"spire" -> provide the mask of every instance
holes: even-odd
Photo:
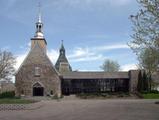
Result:
[[[60,51],[60,55],[65,55],[65,49],[63,44],[63,40],[61,40],[61,46]]]
[[[41,5],[39,1],[38,9],[39,7],[38,14],[38,21],[36,23],[36,32],[34,37],[37,38],[44,38],[43,31],[43,25],[41,17]]]
[[[67,59],[64,46],[63,41],[62,39],[61,42],[61,46],[59,50],[60,53],[56,63],[55,66],[56,70],[57,70],[61,73],[65,72],[69,72],[73,70],[72,69]]]
[[[38,17],[38,22],[41,23],[42,22],[41,17],[41,3],[39,2],[38,8],[39,6]]]

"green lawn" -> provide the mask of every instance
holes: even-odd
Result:
[[[0,104],[27,104],[36,102],[37,101],[30,100],[16,99],[0,99]]]
[[[159,94],[153,93],[149,93],[147,94],[142,94],[145,100],[146,99],[159,99]]]

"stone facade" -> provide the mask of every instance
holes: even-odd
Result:
[[[22,95],[27,96],[33,96],[33,88],[34,84],[39,83],[44,89],[44,96],[51,95],[56,95],[60,97],[61,95],[60,81],[59,77],[55,71],[53,71],[51,66],[48,66],[40,64],[33,64],[31,65],[27,65],[23,66],[19,72],[17,73],[16,78],[16,95],[18,96]],[[41,68],[41,72],[40,76],[35,76],[34,71],[34,70],[36,66],[39,66]],[[52,90],[52,94],[51,92]]]

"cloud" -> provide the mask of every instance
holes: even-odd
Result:
[[[115,45],[108,45],[102,46],[86,47],[81,48],[83,47],[81,47],[75,48],[72,53],[69,54],[68,57],[71,62],[76,62],[87,61],[91,61],[100,60],[100,61],[105,59],[106,57],[101,53],[103,52],[112,50],[121,49],[129,49],[129,47],[127,45],[123,44],[117,44]]]
[[[101,54],[97,54],[94,50],[93,52],[90,48],[76,48],[74,49],[72,54],[68,55],[69,60],[72,62],[76,62],[89,61],[100,60],[104,58],[105,57]]]
[[[121,71],[125,71],[134,70],[138,69],[138,68],[136,64],[128,64],[121,66]]]
[[[26,57],[28,53],[29,52],[27,52],[17,55],[15,56],[17,56],[16,61],[16,65],[14,66],[17,71],[18,69]]]
[[[99,51],[108,50],[122,49],[129,49],[130,47],[128,45],[124,44],[115,44],[113,45],[108,45],[110,46],[106,45],[107,46],[101,46],[93,48],[94,49]]]
[[[22,52],[19,54],[15,55],[16,57],[16,62],[15,69],[18,70],[18,69],[26,57],[30,50],[31,46],[31,42],[26,43],[28,44],[22,45],[18,48],[20,48]]]
[[[55,1],[50,1],[45,3],[44,6],[45,9],[52,8],[52,7],[56,9],[63,9],[65,7],[69,8],[67,7],[69,7],[77,9],[77,8],[81,9],[85,9],[87,10],[96,8],[99,9],[108,7],[112,6],[110,7],[119,7],[127,5],[131,3],[132,2],[134,1],[132,0],[53,0]]]
[[[121,6],[129,4],[132,0],[64,0],[64,3],[66,3],[72,6],[86,5],[87,6],[97,5],[106,6],[110,5],[115,6]]]
[[[50,50],[49,51],[48,49],[47,54],[51,61],[55,64],[56,60],[57,61],[59,54],[60,53],[56,50],[52,49]]]
[[[117,1],[113,0],[107,0],[105,1],[110,1],[108,2],[112,5],[119,6],[121,6],[129,4],[132,0],[115,0]]]

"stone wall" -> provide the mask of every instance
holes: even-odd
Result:
[[[16,84],[15,82],[16,88],[16,95],[19,96],[21,95],[26,96],[33,96],[33,85],[36,83],[41,83],[43,85],[44,89],[44,96],[45,96],[49,95],[51,91],[53,91],[53,95],[61,96],[61,83],[60,79],[58,75],[51,66],[41,65],[31,64],[33,65],[28,65],[22,66],[20,71],[16,74]],[[35,76],[35,68],[37,65],[40,69],[40,76]]]
[[[129,83],[129,92],[133,93],[137,92],[138,76],[139,72],[139,70],[130,70],[129,73],[130,82]]]

